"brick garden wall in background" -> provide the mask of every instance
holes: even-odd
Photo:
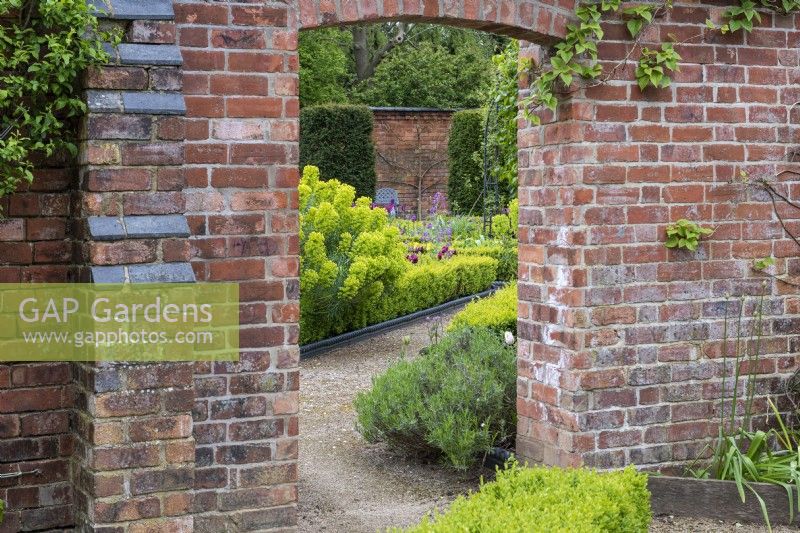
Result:
[[[289,527],[296,523],[298,426],[298,270],[297,203],[298,29],[368,20],[395,19],[442,22],[499,32],[544,44],[563,34],[573,1],[543,5],[526,0],[405,0],[233,2],[114,0],[110,19],[125,30],[125,43],[112,65],[87,77],[90,113],[85,122],[79,170],[46,171],[31,189],[1,201],[9,219],[0,222],[0,281],[240,281],[243,359],[237,364],[118,365],[0,364],[0,472],[27,472],[0,482],[0,497],[11,503],[2,531],[68,528],[115,531],[247,531]],[[798,142],[797,111],[789,116],[789,105],[800,99],[797,21],[767,16],[751,35],[718,36],[703,28],[705,18],[719,19],[721,8],[679,3],[648,39],[703,37],[676,47],[685,60],[670,89],[641,93],[633,82],[633,64],[620,67],[620,80],[576,94],[540,127],[520,126],[520,327],[518,452],[525,458],[553,463],[613,467],[628,463],[667,469],[697,454],[701,438],[715,433],[710,419],[721,390],[720,339],[727,295],[759,295],[763,279],[749,270],[753,258],[774,254],[777,273],[800,274],[798,251],[782,232],[767,197],[735,182],[742,168],[754,176],[776,175]],[[795,370],[800,340],[800,298],[784,286],[768,285],[766,358],[760,363],[761,393],[777,389],[780,378]],[[683,216],[718,229],[694,255],[663,248],[664,226]],[[607,25],[601,57],[623,58],[630,47],[621,25]],[[796,201],[800,198],[797,176],[784,172],[779,186]]]
[[[447,196],[448,166],[448,144],[453,111],[442,110],[373,108],[374,122],[374,132],[373,136],[376,152],[377,188],[394,188],[398,193],[401,207],[411,213],[417,213],[418,206],[423,214],[430,210],[432,196],[437,192]]]

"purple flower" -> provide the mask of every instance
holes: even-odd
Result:
[[[436,215],[440,209],[444,208],[444,204],[445,200],[444,193],[438,192],[433,195],[432,200],[430,211],[430,215]]]
[[[413,264],[417,264],[419,260],[419,257],[415,254],[414,253],[407,255],[405,258]]]

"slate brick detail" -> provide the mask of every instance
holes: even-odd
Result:
[[[96,283],[195,282],[188,241],[191,232],[184,211],[184,175],[185,103],[182,93],[181,52],[174,43],[176,33],[171,2],[112,0],[108,23],[120,27],[127,40],[113,51],[111,65],[87,74],[88,113],[82,150],[81,189],[77,226],[83,228],[79,251],[83,266],[79,279]],[[191,363],[110,364],[73,364],[76,398],[74,436],[76,454],[73,483],[76,494],[73,518],[75,530],[175,531],[188,533],[194,529],[192,509],[195,463],[191,411],[194,387]]]
[[[95,7],[98,17],[115,20],[174,20],[174,15],[173,4],[171,0],[88,0],[89,4]]]

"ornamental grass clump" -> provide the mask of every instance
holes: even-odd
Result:
[[[357,428],[369,442],[385,442],[401,452],[426,460],[438,460],[461,471],[475,465],[491,448],[512,439],[516,425],[516,348],[505,343],[495,334],[486,328],[464,329],[447,335],[414,361],[400,360],[381,375],[373,379],[373,389],[359,394],[354,403],[358,415]]]
[[[753,482],[771,483],[780,486],[786,491],[789,505],[789,520],[793,523],[796,506],[800,509],[800,434],[786,422],[783,415],[771,398],[767,398],[768,414],[774,415],[774,427],[766,429],[753,428],[754,409],[756,404],[757,378],[764,334],[764,295],[757,302],[750,332],[747,334],[744,314],[745,302],[742,298],[738,303],[738,314],[734,331],[728,313],[729,302],[725,302],[726,310],[722,349],[726,368],[731,364],[733,376],[723,375],[722,391],[732,391],[729,399],[724,394],[720,397],[718,408],[720,418],[717,439],[711,447],[712,453],[710,461],[703,468],[695,468],[694,463],[686,469],[690,475],[697,478],[727,480],[735,482],[740,499],[744,503],[748,495],[755,497],[759,504],[767,528],[771,531],[770,519],[764,500],[753,486]]]
[[[647,532],[651,519],[650,494],[647,489],[647,476],[637,472],[631,467],[621,471],[602,473],[586,469],[524,468],[511,461],[505,470],[498,470],[496,481],[482,484],[478,493],[458,497],[446,513],[425,517],[418,526],[405,530],[409,533],[509,533],[514,532],[537,533],[625,533]]]

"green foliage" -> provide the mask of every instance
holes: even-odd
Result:
[[[482,156],[483,134],[485,119],[485,114],[483,110],[464,110],[454,114],[450,134],[448,147],[449,167],[448,190],[448,199],[451,211],[458,214],[468,214],[481,211],[482,207],[479,202],[483,189],[483,173]]]
[[[374,75],[354,89],[354,101],[373,106],[389,107],[466,108],[481,106],[490,78],[491,60],[468,48],[453,53],[445,47],[429,42],[423,42],[415,46],[404,46],[396,50],[379,64]]]
[[[488,101],[490,106],[496,106],[497,112],[496,122],[492,126],[489,136],[489,143],[492,150],[496,147],[497,159],[492,170],[499,180],[508,196],[515,197],[517,193],[518,177],[518,152],[517,141],[519,108],[518,95],[520,73],[519,68],[519,53],[520,49],[518,40],[512,40],[500,54],[495,55],[492,59],[495,67],[495,76],[494,83],[489,93]]]
[[[647,533],[651,519],[650,494],[647,488],[647,476],[630,467],[621,471],[602,473],[586,469],[523,468],[512,462],[506,470],[498,470],[496,481],[482,484],[480,491],[472,495],[459,497],[444,514],[424,518],[418,526],[408,529],[408,533],[500,533],[515,532],[546,533]]]
[[[644,4],[627,8],[622,11],[624,17],[627,19],[626,26],[631,36],[636,37],[641,31],[645,25],[651,23],[655,14],[656,6],[649,4]]]
[[[300,168],[310,165],[318,167],[323,175],[333,177],[354,187],[358,196],[374,196],[376,184],[375,161],[375,150],[372,139],[373,119],[371,111],[366,106],[340,105],[326,105],[303,108],[300,115]]]
[[[761,0],[761,5],[765,7],[773,10],[782,15],[788,15],[796,11],[800,10],[800,0]]]
[[[794,522],[794,493],[800,509],[800,434],[787,423],[771,398],[766,399],[776,427],[766,430],[754,430],[752,425],[757,387],[757,372],[760,365],[763,336],[769,332],[764,329],[764,306],[765,296],[761,295],[751,321],[744,321],[745,299],[738,300],[738,317],[729,317],[727,301],[722,347],[723,355],[723,369],[732,368],[733,376],[723,374],[722,390],[727,392],[726,382],[733,381],[733,391],[727,407],[725,394],[720,394],[718,410],[719,416],[718,438],[712,448],[713,454],[705,467],[697,469],[691,464],[687,471],[695,477],[735,481],[741,502],[745,502],[748,494],[752,494],[758,502],[767,528],[771,531],[769,516],[764,500],[750,483],[755,482],[764,482],[778,485],[786,491],[789,502],[789,521]],[[748,371],[740,387],[743,370]],[[735,327],[730,326],[731,318],[735,319]],[[751,324],[749,334],[745,329]]]
[[[539,124],[539,117],[531,114],[530,106],[540,107],[555,110],[558,102],[555,93],[557,84],[569,86],[576,77],[587,79],[596,79],[602,72],[602,67],[598,62],[597,41],[603,38],[604,33],[600,25],[602,12],[617,11],[620,0],[613,1],[596,4],[580,3],[576,11],[578,24],[568,24],[566,38],[555,45],[555,52],[550,61],[549,69],[539,72],[531,89],[531,93],[523,102],[526,116],[535,123]]]
[[[665,88],[671,84],[671,79],[668,72],[679,71],[678,62],[681,58],[679,54],[675,51],[672,43],[663,43],[660,50],[652,50],[646,47],[642,48],[642,55],[635,72],[638,84],[641,90],[643,90],[650,86],[657,88]]]
[[[719,28],[722,33],[732,33],[741,30],[750,33],[753,28],[754,21],[761,22],[761,16],[756,9],[756,3],[751,0],[739,0],[739,6],[730,7],[723,12],[723,17],[728,22]],[[782,5],[790,7],[788,2]],[[794,9],[798,8],[795,5]]]
[[[604,0],[599,3],[580,3],[576,11],[578,24],[567,24],[567,34],[564,40],[556,44],[554,53],[547,68],[533,69],[536,76],[529,95],[523,102],[525,116],[535,124],[540,124],[540,117],[532,113],[532,108],[544,107],[555,112],[558,102],[556,92],[559,86],[567,88],[577,79],[598,80],[604,71],[598,60],[597,42],[603,38],[604,34],[601,24],[603,14],[619,12],[621,0]],[[636,73],[638,84],[642,90],[650,86],[662,88],[672,83],[668,73],[677,69],[677,63],[681,58],[674,50],[672,44],[665,42],[657,52],[643,47]],[[626,25],[631,36],[637,36],[647,24],[652,22],[658,9],[656,6],[644,5],[623,9],[622,16],[627,19]],[[667,0],[666,7],[671,7],[671,1]]]
[[[458,297],[471,295],[487,289],[496,280],[498,261],[490,257],[480,256],[464,256],[458,255],[446,260],[429,259],[405,271],[398,282],[396,291],[392,296],[392,306],[397,316],[410,313],[452,300]]]
[[[501,214],[492,216],[492,230],[494,236],[501,237],[510,236],[512,231],[509,216],[505,214]]]
[[[439,459],[457,469],[466,469],[480,460],[480,456],[513,435],[516,423],[516,349],[506,345],[489,329],[464,329],[447,335],[424,354],[412,361],[401,360],[389,368],[384,374],[374,379],[371,391],[359,393],[354,403],[358,416],[358,429],[370,443],[382,441],[403,452],[431,459]]]
[[[448,329],[453,331],[465,327],[487,327],[500,334],[509,331],[516,335],[517,328],[518,308],[517,283],[511,283],[491,296],[473,301],[461,311],[455,315]]]
[[[1,498],[0,501],[0,522],[1,524],[4,518],[5,507],[5,503]]]
[[[500,241],[487,241],[486,243],[472,246],[467,243],[454,243],[454,246],[459,256],[483,256],[492,258],[498,261],[496,280],[501,281],[511,281],[517,279],[518,259],[518,249],[516,244],[516,240],[505,239]]]
[[[383,209],[370,209],[370,198],[356,199],[355,188],[334,180],[321,182],[318,168],[305,167],[299,188],[300,203],[301,291],[301,343],[309,342],[378,322],[393,315],[388,296],[394,293],[398,282],[408,265],[405,256],[406,247],[401,241],[398,229],[388,224],[388,213]]]
[[[324,28],[301,32],[299,45],[301,69],[300,74],[301,107],[329,103],[365,103],[371,105],[428,105],[438,108],[479,105],[484,90],[492,83],[491,57],[508,42],[508,38],[488,33],[439,25],[416,23],[387,22],[343,29]],[[422,63],[424,56],[417,50],[423,47],[437,50],[436,62]],[[420,80],[424,85],[420,87],[413,87],[414,93],[399,94]],[[423,69],[412,73],[402,71],[404,67]],[[399,71],[401,80],[393,78]],[[462,83],[470,84],[466,92]],[[381,93],[388,88],[391,92]]]
[[[680,219],[675,223],[668,226],[666,231],[667,237],[665,245],[668,248],[686,249],[694,252],[698,246],[700,237],[713,234],[715,230],[708,228],[704,228],[693,222],[685,219]]]
[[[103,48],[103,41],[115,43],[119,40],[115,34],[99,31],[97,18],[84,0],[0,0],[0,18],[4,19],[0,26],[0,197],[14,192],[21,183],[33,181],[33,164],[31,159],[41,155],[48,156],[64,151],[76,156],[77,148],[73,141],[75,119],[85,113],[86,107],[79,90],[78,81],[86,69],[107,63],[110,58]]]
[[[756,259],[753,263],[753,269],[757,271],[763,271],[775,264],[775,259],[772,257],[766,257],[764,258]]]
[[[514,198],[509,204],[509,216],[511,227],[511,231],[516,238],[519,226],[519,202],[518,198]]]
[[[300,73],[300,102],[303,107],[317,105],[335,103],[345,103],[349,100],[346,87],[351,77],[349,59],[346,51],[352,44],[352,35],[349,31],[336,28],[324,28],[309,32],[300,32],[299,41]]]

